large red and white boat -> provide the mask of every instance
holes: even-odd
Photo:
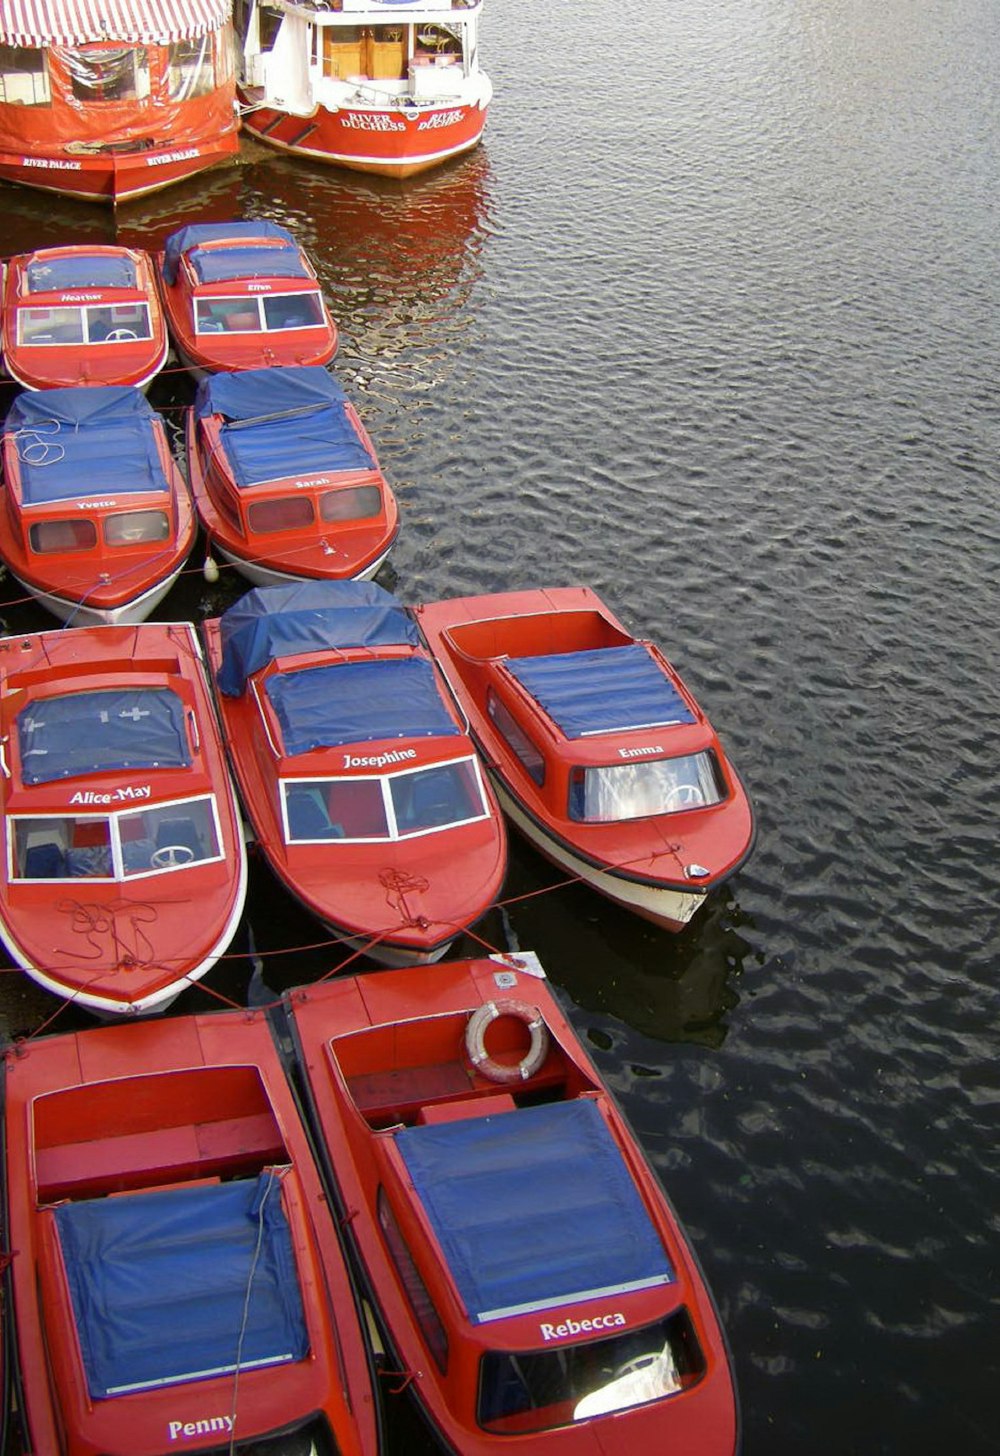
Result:
[[[749,798],[718,737],[682,679],[654,644],[636,639],[589,588],[556,588],[453,599],[416,608],[417,621],[468,717],[473,736],[491,769],[504,809],[523,834],[554,863],[619,904],[669,930],[680,930],[703,904],[709,891],[734,874],[751,852],[755,825]]]
[[[49,991],[104,1017],[160,1011],[213,966],[236,932],[246,895],[246,860],[241,825],[195,630],[190,624],[81,627],[0,639],[0,937],[14,963]]]
[[[143,251],[111,245],[76,245],[38,250],[11,258],[6,265],[0,333],[4,366],[12,378],[27,389],[104,385],[147,387],[167,359],[168,336],[151,260]]]
[[[480,0],[331,0],[305,4],[298,0],[235,0],[234,15],[241,64],[240,85],[245,130],[271,146],[315,160],[369,173],[404,178],[426,171],[473,148],[481,140],[493,89],[479,62]]]
[[[285,1004],[329,1189],[378,1317],[388,1354],[443,1449],[464,1456],[495,1456],[513,1449],[528,1456],[631,1456],[652,1451],[734,1456],[739,1439],[737,1402],[726,1342],[710,1293],[673,1209],[618,1108],[559,1008],[534,955],[492,957],[332,980],[286,993]]]
[[[186,425],[188,472],[196,506],[210,550],[217,551],[255,585],[272,585],[297,579],[371,579],[384,563],[400,529],[397,504],[357,410],[331,374],[319,365],[210,374],[201,379]]]
[[[115,0],[115,4],[97,4],[87,0],[13,0],[0,6],[0,178],[62,195],[115,204],[145,195],[218,164],[236,159],[239,144],[229,0]]]
[[[21,585],[58,620],[78,626],[141,622],[158,606],[180,574],[196,533],[196,516],[188,486],[172,454],[164,421],[139,391],[131,387],[97,386],[22,393],[15,398],[2,428],[3,480],[0,516],[0,556]]]
[[[494,904],[506,871],[506,837],[502,816],[453,701],[409,615],[392,596],[371,582],[309,582],[254,590],[203,629],[223,727],[242,800],[262,850],[279,880],[319,920],[384,965],[435,960]]]
[[[263,1012],[236,1011],[197,1017],[173,1017],[24,1041],[4,1054],[6,1312],[16,1391],[18,1450],[54,1456],[163,1456],[167,1451],[266,1456],[378,1456],[380,1420],[358,1306],[308,1141]]]
[[[337,328],[324,301],[312,263],[287,228],[265,221],[190,224],[170,235],[156,261],[169,330],[181,362],[198,378],[209,372],[288,366],[318,366],[330,363],[337,349]]]

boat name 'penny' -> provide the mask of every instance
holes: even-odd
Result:
[[[216,1433],[232,1433],[234,1423],[231,1415],[225,1414],[207,1418],[188,1421],[172,1420],[168,1423],[168,1437],[170,1441]]]
[[[619,1312],[585,1318],[578,1321],[570,1318],[556,1326],[544,1322],[540,1323],[540,1331],[545,1341],[560,1339],[586,1332],[622,1326],[627,1324],[625,1315]]]
[[[393,763],[416,758],[418,752],[414,749],[406,749],[373,756],[357,756],[344,753],[344,768],[376,767],[380,768]]]

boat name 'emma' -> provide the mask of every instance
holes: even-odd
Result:
[[[80,790],[73,794],[69,801],[71,805],[105,805],[118,802],[149,799],[151,795],[151,786],[147,784],[138,786],[123,786],[111,792],[103,793],[87,790]]]
[[[621,1311],[587,1318],[578,1321],[570,1318],[556,1326],[543,1322],[539,1324],[540,1331],[545,1341],[564,1338],[591,1331],[623,1326],[627,1323],[625,1315]]]
[[[373,767],[380,768],[390,764],[406,760],[411,760],[417,757],[416,749],[405,749],[372,756],[357,756],[344,753],[344,768]]]
[[[648,745],[650,746],[618,748],[619,756],[626,759],[643,756],[664,755],[664,750],[662,745]]]
[[[216,1433],[231,1433],[234,1425],[233,1417],[227,1414],[190,1421],[171,1420],[168,1424],[168,1439],[173,1442],[181,1438],[200,1436]]]

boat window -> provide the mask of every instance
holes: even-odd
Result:
[[[446,1332],[425,1284],[415,1264],[384,1190],[380,1186],[377,1199],[378,1218],[388,1250],[398,1273],[406,1295],[429,1350],[442,1374],[446,1372],[448,1360],[448,1344]]]
[[[60,307],[56,308],[22,308],[17,311],[18,340],[21,345],[52,345],[83,344],[85,337],[83,310],[79,308]]]
[[[552,1341],[550,1347],[522,1352],[490,1351],[481,1359],[478,1405],[478,1423],[486,1429],[507,1435],[541,1430],[666,1398],[695,1382],[704,1373],[705,1363],[687,1311],[682,1309],[665,1319],[638,1330],[624,1330],[615,1336],[576,1343],[565,1342],[595,1322],[554,1315],[551,1321],[541,1323],[541,1334]]]
[[[167,53],[167,87],[170,100],[184,101],[194,97],[210,94],[216,87],[211,33],[195,38],[186,38],[169,45]]]
[[[247,507],[247,520],[250,531],[256,534],[268,534],[289,530],[301,530],[312,525],[315,519],[313,503],[308,495],[298,494],[253,503]]]
[[[109,546],[164,542],[170,538],[170,522],[166,511],[146,510],[117,513],[106,518],[104,525],[105,541]]]
[[[326,322],[322,301],[319,292],[273,295],[262,299],[266,329],[271,330],[325,326]]]
[[[221,854],[214,797],[210,796],[108,815],[20,816],[13,819],[13,874],[18,879],[43,880],[73,878],[124,878],[179,869],[219,858]],[[128,791],[115,789],[116,796]]]
[[[379,486],[361,486],[323,492],[319,499],[320,516],[323,521],[336,522],[369,519],[379,516],[382,509],[382,494]]]
[[[88,46],[75,50],[68,50],[64,53],[71,80],[72,94],[75,99],[86,102],[114,102],[147,98],[151,92],[147,50],[143,47]]]
[[[85,310],[88,343],[116,343],[151,339],[152,329],[148,306],[145,302],[131,302],[124,304],[93,306]]]
[[[713,753],[705,751],[667,759],[639,760],[606,766],[574,768],[571,774],[569,812],[571,819],[587,822],[617,821],[677,812],[719,803],[726,795]]]
[[[355,839],[388,839],[390,834],[382,780],[377,778],[306,780],[284,782],[289,841],[344,838]],[[305,808],[302,792],[305,788],[312,790],[312,797],[324,817],[319,817]]]
[[[545,782],[545,763],[542,755],[491,688],[487,693],[487,712],[499,732],[534,782],[540,786]]]
[[[487,812],[475,763],[471,758],[393,776],[388,779],[399,838],[472,821],[485,816]]]
[[[224,333],[261,331],[259,299],[236,296],[227,298],[200,299],[196,301],[195,325],[197,333]]]
[[[97,524],[90,518],[39,521],[29,527],[29,543],[31,550],[39,554],[50,554],[72,551],[93,549],[97,543]]]
[[[13,105],[33,106],[50,104],[51,99],[46,54],[41,48],[0,45],[0,102]]]

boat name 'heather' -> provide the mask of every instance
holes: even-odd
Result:
[[[411,760],[417,757],[416,749],[406,749],[373,756],[357,756],[344,753],[344,768],[375,767],[379,768],[405,760]]]
[[[218,1433],[232,1433],[234,1423],[231,1415],[219,1415],[213,1417],[189,1421],[171,1420],[168,1424],[169,1441],[173,1442],[179,1439]]]
[[[623,1326],[627,1323],[625,1315],[619,1312],[585,1318],[579,1321],[569,1318],[565,1322],[555,1326],[549,1323],[540,1323],[540,1331],[545,1341],[564,1338],[591,1331]]]

